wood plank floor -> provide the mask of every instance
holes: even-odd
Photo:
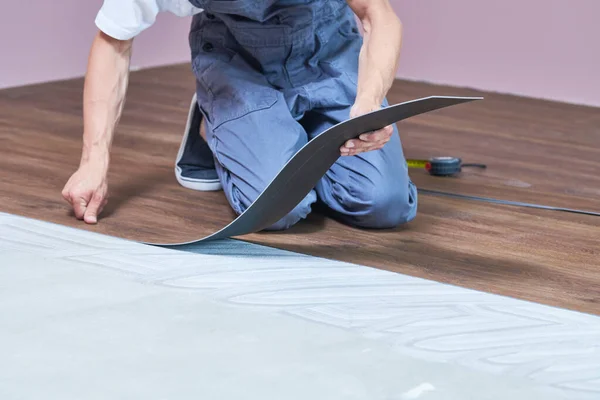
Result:
[[[4,90],[0,92],[0,211],[17,214],[135,240],[187,240],[203,236],[229,223],[234,217],[222,193],[200,193],[181,188],[174,179],[173,167],[194,85],[188,66],[177,65],[132,73],[128,99],[115,141],[109,178],[111,199],[98,225],[92,227],[75,220],[59,193],[78,163],[81,149],[81,79]],[[249,234],[243,240],[339,260],[347,261],[565,308],[600,314],[600,217],[519,208],[421,195],[417,219],[403,228],[384,231],[356,230],[317,214],[287,232]],[[447,154],[462,157],[465,162],[487,163],[488,170],[466,170],[457,178],[434,178],[417,169],[410,174],[420,188],[600,211],[600,109],[410,82],[398,81],[389,96],[390,104],[430,95],[483,95],[486,100],[439,111],[407,120],[399,125],[406,156],[413,159]]]

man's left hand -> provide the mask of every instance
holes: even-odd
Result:
[[[346,142],[340,149],[341,155],[344,156],[352,156],[360,153],[372,151],[380,149],[390,140],[393,133],[393,125],[389,125],[379,130],[362,134],[356,139],[352,139]],[[362,104],[358,102],[352,106],[350,113],[350,118],[354,118],[380,109],[381,107],[380,103],[375,105],[371,104]]]

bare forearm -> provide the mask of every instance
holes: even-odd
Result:
[[[108,170],[109,156],[115,128],[119,120],[124,104],[128,81],[131,50],[131,42],[118,41],[103,34],[99,33],[94,40],[90,54],[84,88],[83,103],[84,131],[81,163],[94,162],[97,168]]]
[[[387,0],[369,0],[368,4],[357,0],[365,5],[355,4],[356,11],[363,25],[364,35],[363,45],[359,57],[359,71],[357,93],[357,102],[373,102],[380,105],[394,81],[400,55],[402,40],[402,24]]]
[[[363,28],[364,38],[359,57],[357,95],[349,115],[352,118],[380,109],[384,100],[394,80],[400,54],[402,39],[402,28],[401,23],[390,4],[390,0],[346,0],[351,8],[361,21]],[[391,138],[393,133],[393,126],[389,125],[376,131],[362,134],[359,138],[348,140],[340,149],[340,155],[345,156],[353,156],[361,153],[382,149]]]

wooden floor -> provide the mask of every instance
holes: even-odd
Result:
[[[172,66],[133,73],[127,103],[114,145],[109,181],[111,198],[98,226],[88,226],[74,219],[60,193],[66,181],[77,166],[81,147],[81,79],[0,91],[0,211],[12,213],[135,240],[189,240],[206,235],[230,222],[234,217],[222,193],[200,193],[181,188],[174,178],[173,167],[194,85],[188,66]],[[294,251],[361,264],[565,308],[600,314],[600,217],[519,208],[421,195],[418,218],[406,226],[392,231],[366,231],[350,228],[317,214],[287,232],[251,234],[241,239]],[[407,158],[447,155],[462,157],[465,162],[487,163],[488,170],[467,170],[456,178],[436,178],[415,170],[411,176],[420,188],[600,211],[600,110],[596,109],[453,88],[398,81],[390,94],[390,104],[430,95],[485,95],[484,101],[453,107],[404,121],[399,126]]]

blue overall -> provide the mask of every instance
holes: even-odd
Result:
[[[358,56],[362,43],[353,12],[344,0],[189,0],[193,5],[205,10],[193,18],[190,37],[193,70],[196,76],[198,105],[204,118],[207,142],[214,155],[217,172],[227,199],[236,213],[240,214],[253,202],[290,158],[308,141],[333,125],[348,119],[357,92]],[[392,139],[380,150],[339,158],[317,185],[294,210],[269,229],[274,230],[287,229],[310,213],[312,205],[318,201],[328,207],[336,218],[347,224],[367,228],[391,228],[415,218],[417,207],[417,190],[410,180],[398,132],[395,125]]]

